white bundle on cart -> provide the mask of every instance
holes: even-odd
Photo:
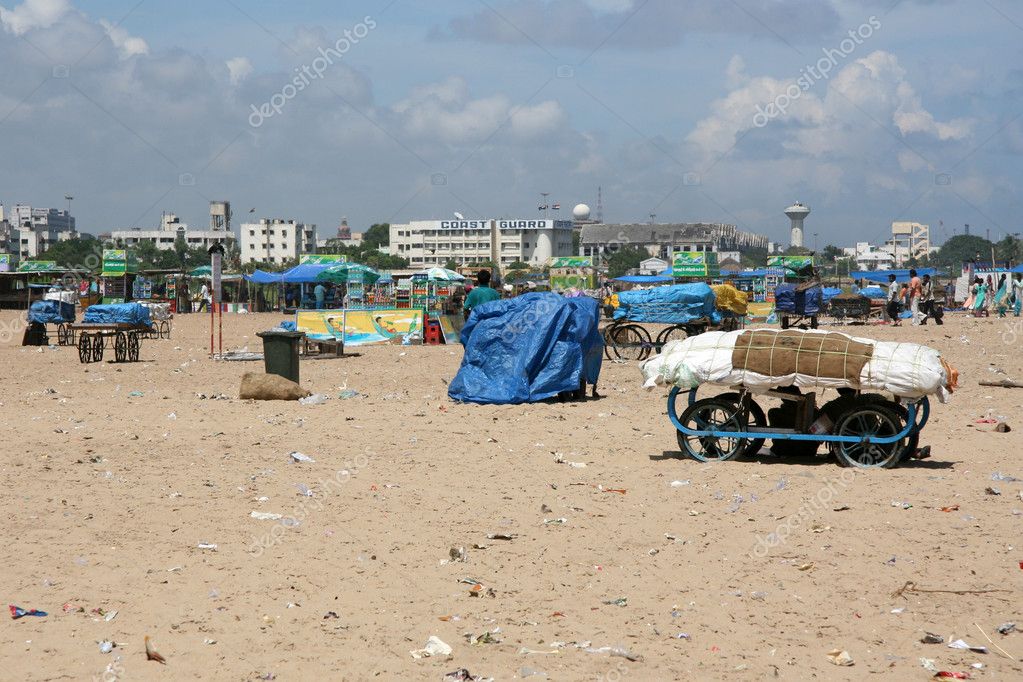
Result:
[[[644,362],[641,368],[647,388],[666,383],[688,390],[705,383],[731,387],[743,386],[753,391],[792,386],[802,389],[851,388],[869,391],[887,391],[896,396],[912,399],[936,394],[940,402],[946,402],[957,384],[958,372],[942,359],[938,351],[921,344],[877,341],[829,331],[756,329],[727,332],[709,332],[667,343],[660,354]]]

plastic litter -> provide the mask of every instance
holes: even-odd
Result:
[[[279,520],[283,518],[282,514],[263,512],[253,511],[250,513],[250,517],[259,520]]]
[[[346,389],[339,394],[338,398],[342,400],[347,400],[359,397],[362,395],[358,392],[350,389]]]
[[[838,649],[833,649],[826,654],[831,663],[840,666],[850,666],[854,665],[854,661],[851,656],[847,651]]]
[[[12,619],[18,619],[29,616],[38,617],[45,617],[49,613],[35,609],[26,609],[13,605],[9,605],[9,607]]]
[[[995,481],[1004,482],[1023,482],[1023,480],[1012,476],[1003,474],[1000,472],[995,472],[991,474],[991,480]]]
[[[981,646],[974,646],[969,644],[962,639],[957,639],[948,644],[949,648],[965,650],[969,650],[976,653],[988,653],[988,648]]]
[[[451,647],[436,636],[430,636],[422,649],[414,650],[410,652],[413,658],[418,659],[441,656],[450,656],[453,650]]]
[[[147,659],[158,662],[162,664],[166,664],[165,658],[154,649],[151,643],[149,636],[144,636],[145,651]]]
[[[603,601],[602,603],[606,605],[610,605],[614,606],[623,607],[627,606],[628,602],[627,597],[621,597],[616,599],[612,600]]]
[[[197,546],[199,549],[215,551],[218,549],[218,545],[211,543],[200,542]]]
[[[691,484],[691,480],[675,480],[670,483],[670,487],[681,487],[686,486]]]
[[[299,399],[299,403],[305,405],[318,405],[325,404],[329,400],[328,396],[321,394],[314,394],[307,397]]]
[[[303,454],[299,452],[289,452],[289,457],[295,462],[315,463],[315,460],[307,455]]]
[[[99,649],[101,653],[106,654],[111,653],[116,644],[110,641],[101,641],[99,644]]]
[[[1012,622],[1007,622],[1002,624],[997,627],[997,632],[1003,635],[1007,635],[1008,634],[1016,629],[1016,623]]]

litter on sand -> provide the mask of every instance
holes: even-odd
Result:
[[[413,658],[418,659],[433,657],[442,657],[451,655],[453,650],[451,647],[436,636],[430,636],[423,648],[409,652]]]

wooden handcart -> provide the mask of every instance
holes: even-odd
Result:
[[[81,323],[71,325],[71,332],[77,335],[77,344],[80,362],[84,364],[102,362],[105,348],[113,348],[115,356],[114,361],[118,363],[129,362],[137,362],[139,358],[141,338],[151,338],[154,331],[152,327],[142,326],[120,323],[115,324],[97,323]]]

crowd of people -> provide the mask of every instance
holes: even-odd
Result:
[[[1006,274],[1002,272],[996,285],[992,276],[988,275],[986,279],[979,276],[975,277],[970,291],[970,295],[964,305],[975,317],[987,316],[996,311],[999,317],[1004,317],[1011,310],[1015,316],[1019,317],[1023,308],[1023,273],[1013,273],[1011,281]]]

